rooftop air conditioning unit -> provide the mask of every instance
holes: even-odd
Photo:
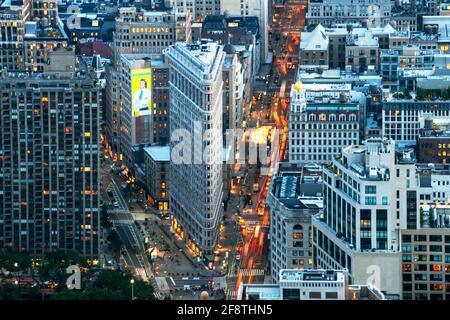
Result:
[[[372,177],[376,177],[378,175],[378,171],[376,167],[371,167],[369,170],[369,176]]]

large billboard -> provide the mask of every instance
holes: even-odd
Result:
[[[132,75],[131,79],[132,85],[132,108],[133,116],[137,117],[145,115],[152,115],[152,75],[151,68],[146,68],[144,69],[140,69],[132,70]]]

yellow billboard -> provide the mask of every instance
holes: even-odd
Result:
[[[131,79],[132,87],[132,108],[133,116],[137,117],[145,115],[151,115],[152,97],[152,75],[151,68],[140,69],[132,70],[132,75]]]

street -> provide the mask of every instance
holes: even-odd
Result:
[[[236,185],[236,189],[231,192],[232,196],[238,200],[231,201],[228,210],[228,215],[233,215],[237,209],[240,213],[236,220],[240,224],[226,226],[224,234],[228,236],[233,233],[236,225],[240,226],[242,236],[238,242],[233,246],[229,256],[227,279],[227,299],[235,299],[240,283],[259,283],[270,282],[269,275],[268,247],[267,234],[269,230],[269,214],[265,206],[271,175],[277,163],[287,159],[287,139],[288,129],[287,114],[289,102],[288,94],[290,87],[295,80],[295,71],[298,60],[298,48],[300,35],[305,25],[306,5],[308,1],[296,1],[292,0],[275,7],[274,13],[270,30],[270,47],[274,54],[273,66],[262,66],[261,74],[270,75],[262,77],[265,82],[257,81],[253,97],[252,106],[246,120],[249,128],[268,126],[280,132],[280,144],[270,150],[271,168],[268,175],[262,175],[255,166],[248,165],[244,167],[237,165],[234,172],[234,176],[242,176],[241,170],[245,170],[244,179],[247,183],[241,183],[242,179]],[[241,196],[251,193],[252,205],[244,208],[241,201]],[[252,192],[250,186],[254,183],[258,183],[258,192]]]
[[[154,276],[159,296],[169,295],[177,299],[196,299],[200,290],[207,290],[212,296],[216,293],[215,298],[220,298],[220,290],[226,290],[226,299],[235,299],[240,283],[260,283],[269,282],[269,247],[267,236],[269,229],[269,213],[265,206],[271,176],[277,170],[277,163],[287,160],[287,143],[288,125],[287,116],[290,87],[295,80],[295,71],[298,60],[298,50],[300,35],[304,28],[307,1],[289,0],[284,5],[275,5],[269,33],[270,48],[273,52],[274,62],[270,65],[263,65],[255,83],[251,106],[244,110],[244,119],[248,129],[257,129],[278,130],[280,143],[276,143],[269,151],[269,171],[261,170],[261,166],[246,164],[235,164],[232,169],[233,178],[229,199],[225,199],[226,205],[214,262],[213,270],[209,270],[186,251],[183,241],[175,236],[170,229],[170,221],[152,209],[144,209],[130,193],[126,194],[120,177],[115,172],[109,173],[109,162],[103,172],[103,186],[107,191],[104,196],[112,202],[118,202],[107,212],[124,245],[122,256],[126,266],[135,274],[146,280]],[[151,263],[147,257],[147,250],[153,250]]]

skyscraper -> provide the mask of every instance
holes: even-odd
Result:
[[[101,97],[97,81],[83,61],[76,59],[73,51],[61,48],[50,54],[50,63],[45,66],[42,74],[31,74],[2,72],[0,78],[0,97],[1,101],[0,136],[0,248],[22,249],[36,255],[59,249],[76,251],[87,257],[94,257],[98,256],[99,240],[99,191],[100,187],[99,170],[99,129]]]
[[[171,139],[175,138],[179,130],[184,130],[183,141],[179,142],[171,141],[170,194],[170,211],[173,216],[172,229],[182,236],[187,242],[189,248],[200,256],[208,257],[213,252],[218,236],[219,225],[222,217],[222,165],[223,149],[222,126],[223,88],[222,71],[225,55],[221,46],[214,42],[204,41],[200,43],[178,43],[170,47],[167,53],[169,61],[170,121]],[[188,157],[187,161],[180,164],[176,162],[174,154],[179,155],[174,149],[176,145],[182,143],[184,148],[182,157]],[[209,134],[204,134],[209,129],[217,129]]]
[[[345,268],[349,270],[351,280],[357,283],[366,283],[369,274],[374,274],[380,282],[377,286],[382,290],[395,294],[401,294],[400,271],[400,229],[416,229],[420,227],[419,214],[419,188],[415,165],[411,158],[405,157],[395,152],[395,145],[392,140],[373,138],[366,141],[364,146],[352,145],[343,149],[342,155],[333,160],[333,164],[324,168],[324,217],[313,217],[313,265],[318,268]]]
[[[126,75],[129,82],[130,78],[127,73],[130,69],[130,60],[141,60],[145,58],[152,61],[161,60],[162,51],[177,41],[190,41],[191,35],[191,16],[189,12],[181,13],[172,9],[165,11],[150,11],[140,10],[134,7],[119,8],[119,13],[116,19],[116,29],[114,35],[112,64],[107,66],[106,71],[107,84],[106,91],[106,128],[105,133],[109,149],[113,156],[120,160],[122,155],[127,165],[131,167],[131,139],[130,128],[143,132],[145,128],[139,128],[141,122],[149,132],[149,126],[153,126],[153,133],[151,141],[147,140],[147,144],[167,144],[168,135],[164,125],[169,115],[154,114],[152,119],[152,115],[147,114],[134,126],[129,119],[124,125],[121,120],[130,116],[121,114],[124,110],[123,105],[127,100],[130,93],[131,83],[122,83],[121,75]],[[152,69],[153,83],[158,86],[152,86],[153,91],[152,102],[158,108],[158,112],[167,110],[167,72],[166,67],[159,66]],[[126,145],[121,144],[125,141]]]

